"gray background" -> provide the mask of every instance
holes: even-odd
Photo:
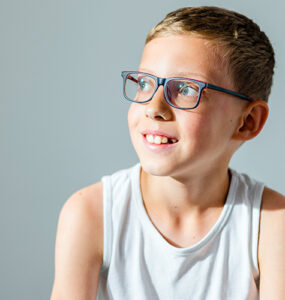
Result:
[[[25,0],[0,0],[0,32],[1,40],[0,71],[1,82],[0,129],[1,144],[0,195],[1,199],[0,232],[1,236],[0,259],[0,299],[25,299],[30,300],[49,299],[54,275],[54,245],[59,212],[66,199],[78,189],[100,180],[101,176],[132,165],[138,161],[130,141],[127,124],[127,112],[129,104],[122,99],[120,70],[137,68],[147,32],[170,11],[184,6],[215,5],[239,11],[254,19],[268,35],[275,49],[277,62],[274,84],[270,100],[270,117],[261,135],[244,145],[234,157],[231,166],[239,171],[247,173],[285,194],[284,179],[284,114],[285,110],[284,89],[285,61],[283,55],[285,51],[284,36],[284,0],[269,2],[264,0],[238,1],[175,1],[171,0],[151,1],[123,1]]]

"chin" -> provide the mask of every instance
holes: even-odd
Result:
[[[148,174],[155,176],[170,176],[172,172],[172,168],[170,164],[165,161],[166,162],[156,161],[147,161],[143,159],[140,159],[140,162],[143,170]]]

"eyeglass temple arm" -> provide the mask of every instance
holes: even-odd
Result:
[[[229,94],[233,95],[240,98],[244,100],[250,101],[254,101],[254,99],[245,95],[226,89],[222,88],[221,87],[210,84],[207,84],[206,87],[207,88],[215,90]]]
[[[132,75],[131,77],[130,75],[126,78],[132,80],[133,82],[138,83],[138,79],[137,81]]]

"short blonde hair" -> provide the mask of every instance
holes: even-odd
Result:
[[[226,59],[228,71],[230,75],[237,92],[247,95],[255,99],[263,100],[267,102],[271,89],[275,63],[273,47],[264,32],[260,30],[259,26],[250,19],[239,13],[221,8],[209,6],[202,6],[200,7],[187,7],[176,10],[167,14],[165,18],[152,29],[147,36],[145,44],[158,37],[187,33],[196,34],[207,39],[215,44],[221,52],[222,57]]]

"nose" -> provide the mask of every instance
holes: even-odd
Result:
[[[166,101],[164,95],[164,90],[162,85],[159,87],[151,100],[145,104],[145,116],[152,119],[163,120],[168,121],[166,120],[170,120],[173,116],[173,112],[171,107]]]

